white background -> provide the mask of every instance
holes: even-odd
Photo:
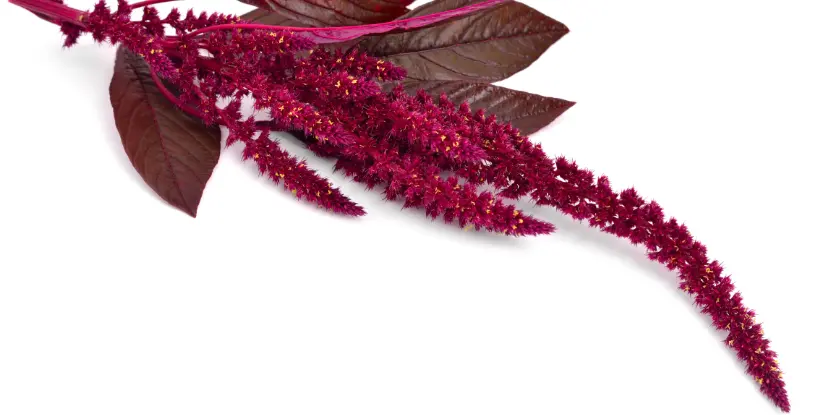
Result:
[[[452,414],[777,414],[689,297],[676,290],[676,276],[649,262],[641,250],[545,208],[533,211],[560,227],[556,235],[522,240],[469,232],[429,220],[333,173],[332,180],[370,213],[359,220],[342,219],[296,201],[241,162],[239,146],[225,151],[205,193],[197,220],[167,206],[144,184],[125,156],[112,118],[108,95],[114,50],[85,39],[73,50],[62,50],[58,29],[6,3],[0,4],[0,34],[3,138],[0,150],[0,414],[218,414],[359,415]],[[530,68],[502,85],[579,102],[555,124],[534,136],[550,154],[565,154],[585,167],[610,176],[617,190],[633,185],[684,222],[726,267],[779,353],[795,414],[830,414],[828,372],[828,194],[827,142],[830,137],[829,31],[827,1],[586,1],[526,0],[528,4],[567,24],[573,30]],[[198,1],[199,9],[243,13],[251,7],[232,1]],[[311,164],[327,174],[333,165],[312,157]],[[73,0],[72,7],[91,8],[92,0]]]

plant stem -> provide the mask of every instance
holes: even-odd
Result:
[[[72,22],[83,27],[83,22],[86,12],[57,3],[46,0],[9,0],[9,2],[37,14],[51,18],[53,23],[58,24],[64,22]]]
[[[162,81],[154,71],[150,68],[150,75],[156,86],[162,94],[170,101],[180,109],[185,112],[195,117],[200,118],[201,116],[196,110],[191,107],[187,105],[177,97],[166,87]]]
[[[153,5],[163,3],[177,1],[179,0],[146,0],[130,5],[130,8],[134,10],[139,8]]]

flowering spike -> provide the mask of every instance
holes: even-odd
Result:
[[[361,216],[365,214],[364,209],[350,200],[337,189],[332,187],[326,179],[320,177],[313,171],[308,168],[306,163],[298,160],[284,151],[274,142],[263,135],[256,139],[237,137],[233,141],[242,141],[245,145],[243,152],[243,159],[252,159],[257,166],[261,174],[268,176],[271,180],[278,184],[282,182],[285,188],[289,190],[299,199],[305,199],[333,212],[350,216]]]

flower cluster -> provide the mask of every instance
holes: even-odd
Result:
[[[184,17],[175,9],[163,19],[147,2],[131,5],[121,0],[113,12],[102,1],[86,14],[47,0],[13,0],[62,27],[68,47],[83,33],[90,33],[95,40],[119,43],[143,57],[152,69],[157,86],[176,106],[210,124],[221,124],[229,130],[228,144],[243,143],[243,157],[256,163],[260,172],[304,199],[332,211],[348,215],[362,215],[364,211],[299,160],[286,153],[268,134],[274,131],[296,131],[318,155],[337,158],[336,168],[369,187],[382,186],[388,200],[402,199],[406,207],[423,208],[428,216],[470,227],[517,236],[547,234],[554,230],[552,225],[529,216],[504,200],[527,196],[540,205],[550,206],[611,234],[645,246],[650,258],[679,273],[681,289],[689,293],[719,329],[728,330],[727,345],[735,350],[766,395],[787,412],[789,404],[778,364],[752,311],[747,309],[718,262],[708,259],[705,246],[693,238],[685,226],[665,216],[659,204],[643,200],[633,188],[616,193],[606,177],[598,177],[563,158],[551,158],[516,129],[480,111],[473,114],[468,105],[455,106],[445,97],[435,100],[424,93],[408,96],[400,86],[385,91],[378,82],[401,80],[404,70],[354,49],[333,52],[317,47],[303,34],[250,24],[231,16],[186,13]],[[253,98],[255,109],[270,113],[271,122],[258,122],[240,112],[244,98]],[[131,21],[130,14],[137,7],[145,7],[141,20]],[[178,36],[164,36],[164,26],[174,27]],[[481,188],[486,184],[498,190],[497,195]],[[175,94],[162,79],[174,85]]]

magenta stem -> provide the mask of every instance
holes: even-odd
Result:
[[[305,28],[297,28],[282,26],[276,26],[257,24],[221,24],[219,25],[209,26],[194,31],[187,34],[187,36],[196,36],[202,34],[216,31],[237,29],[246,30],[270,30],[274,31],[279,30],[288,30],[301,31]]]
[[[86,12],[47,0],[9,0],[9,2],[37,14],[43,15],[53,19],[53,23],[69,22],[73,22],[81,26]]]
[[[170,2],[175,1],[179,1],[177,0],[146,0],[144,1],[138,2],[129,6],[132,10],[140,8],[157,4]]]
[[[154,82],[156,86],[165,97],[180,109],[188,114],[201,119],[201,116],[198,111],[187,105],[172,93],[164,84],[155,72],[151,68],[150,73],[151,77]]]
[[[361,29],[364,34],[376,34],[399,28],[412,28],[434,23],[441,20],[464,15],[479,10],[488,8],[511,0],[485,0],[483,2],[425,16],[420,16],[388,22],[377,23],[354,26],[324,27],[315,27],[307,28],[265,25],[244,23],[215,25],[196,30],[187,35],[192,36],[215,31],[236,29],[251,30],[285,30],[293,32],[309,32],[313,33],[318,32],[329,33],[338,30],[349,29],[353,27]],[[427,23],[424,19],[428,17],[435,17],[436,19]],[[413,26],[408,24],[413,22]]]

